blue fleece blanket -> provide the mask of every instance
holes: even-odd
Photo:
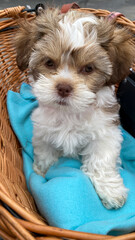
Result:
[[[135,230],[135,139],[122,129],[124,140],[122,145],[121,156],[123,167],[120,171],[122,177],[125,185],[129,190],[127,202],[125,204],[122,208],[115,210],[107,210],[102,204],[93,187],[88,177],[84,175],[80,169],[81,164],[77,159],[64,158],[60,158],[48,171],[44,178],[36,174],[32,169],[33,161],[32,132],[33,128],[31,118],[31,114],[34,108],[38,107],[38,103],[33,95],[32,95],[30,86],[26,84],[22,84],[19,94],[11,91],[8,92],[7,101],[7,105],[11,124],[22,146],[23,161],[24,171],[28,188],[35,200],[38,208],[41,213],[47,220],[50,225],[67,229],[102,234],[118,235],[128,233]]]

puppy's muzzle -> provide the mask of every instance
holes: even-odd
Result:
[[[59,83],[56,87],[57,91],[59,96],[63,98],[68,97],[71,93],[73,89],[69,84],[65,83]]]

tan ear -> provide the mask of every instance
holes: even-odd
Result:
[[[18,67],[22,70],[25,70],[28,66],[30,55],[35,41],[36,41],[35,37],[36,38],[34,30],[34,23],[32,22],[30,23],[26,21],[22,23],[21,22],[20,27],[16,35],[15,40],[16,53],[17,55],[16,59]]]
[[[109,82],[109,84],[113,84],[118,83],[124,79],[129,73],[130,68],[135,58],[135,46],[133,41],[133,37],[131,33],[126,29],[120,29],[116,28],[114,31],[114,34],[113,39],[110,44],[109,51],[110,58],[113,64],[113,73],[111,78]]]
[[[118,83],[124,79],[129,73],[129,70],[135,58],[135,46],[133,38],[134,38],[132,33],[130,33],[128,29],[120,27],[118,27],[114,24],[105,20],[101,25],[99,24],[100,29],[98,32],[99,36],[99,40],[102,47],[107,51],[113,66],[113,73],[111,78],[108,82],[107,84],[109,85]]]
[[[50,32],[54,32],[54,31],[56,27],[56,23],[58,22],[59,14],[60,9],[49,9],[49,8],[41,12],[40,16],[38,16],[33,20],[30,22],[26,21],[19,23],[20,27],[16,35],[15,42],[17,56],[16,58],[18,67],[22,70],[24,70],[28,67],[29,61],[30,56],[36,42],[41,39],[44,35],[49,33]]]

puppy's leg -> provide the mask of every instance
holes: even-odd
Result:
[[[85,174],[89,176],[95,188],[97,193],[102,201],[103,205],[107,208],[109,209],[122,207],[126,200],[127,196],[127,190],[123,184],[123,181],[118,171],[118,166],[117,166],[120,162],[119,156],[120,152],[122,138],[121,135],[120,130],[116,128],[111,128],[113,129],[108,129],[108,131],[101,138],[100,136],[98,140],[94,140],[84,151],[82,170],[86,173]]]
[[[34,146],[34,161],[33,168],[36,173],[44,177],[45,175],[45,174],[51,165],[58,160],[58,153],[53,147],[49,145],[44,142],[40,142],[40,145],[35,143],[33,144]]]

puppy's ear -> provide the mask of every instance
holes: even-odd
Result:
[[[111,79],[109,80],[107,84],[109,85],[118,83],[124,79],[129,73],[129,70],[135,58],[135,46],[132,33],[130,33],[128,29],[124,28],[117,27],[116,25],[111,22],[107,20],[101,20],[101,22],[98,27],[98,35],[99,41],[102,47],[107,51],[113,67],[113,71]]]
[[[126,29],[121,29],[115,28],[113,36],[113,39],[110,44],[109,51],[110,58],[113,64],[113,73],[111,79],[110,78],[109,84],[113,84],[121,82],[129,73],[129,70],[135,58],[135,46],[133,41],[133,37],[131,33]]]
[[[30,56],[34,48],[35,43],[40,40],[43,36],[49,33],[53,33],[55,30],[60,17],[59,13],[60,11],[58,8],[54,9],[50,8],[52,9],[47,9],[42,11],[40,15],[30,22],[25,20],[26,21],[19,23],[20,27],[16,35],[15,42],[17,56],[16,58],[18,67],[22,70],[24,70],[28,67],[29,63]]]
[[[30,22],[26,21],[25,22],[21,23],[23,22],[20,23],[20,27],[16,35],[15,40],[16,53],[17,55],[16,59],[18,67],[23,71],[24,70],[28,67],[29,60],[31,52],[35,42],[36,42],[39,36],[37,35],[39,35],[35,26],[35,21]]]

